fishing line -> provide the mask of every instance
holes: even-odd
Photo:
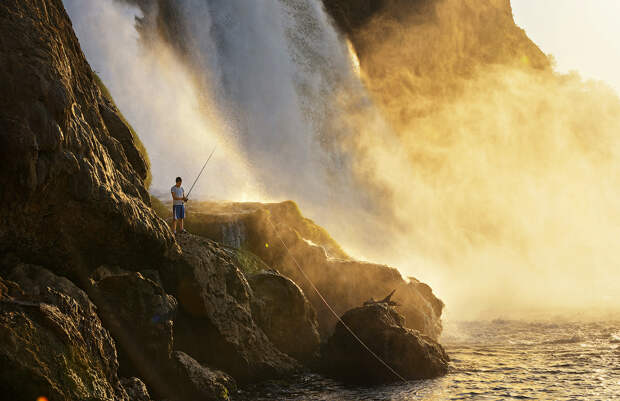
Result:
[[[271,220],[271,214],[267,219],[274,230],[277,237],[284,247],[298,269],[309,283],[322,301],[330,311],[346,329],[367,351],[393,374],[405,383],[407,383],[407,380],[397,372],[385,361],[368,347],[361,338],[358,337],[355,333],[340,317],[327,301],[315,285],[302,268],[295,258],[286,244],[281,237],[275,225]]]

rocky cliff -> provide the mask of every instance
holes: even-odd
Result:
[[[351,40],[360,62],[362,78],[373,97],[397,130],[404,130],[413,120],[427,116],[460,95],[467,86],[467,81],[490,68],[514,68],[526,70],[550,70],[550,60],[514,22],[510,0],[323,0],[326,9],[342,33]]]

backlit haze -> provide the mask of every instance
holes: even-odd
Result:
[[[176,175],[184,176],[186,189],[215,144],[220,146],[194,194],[199,198],[226,200],[295,200],[303,213],[325,227],[352,256],[398,267],[405,277],[411,275],[430,284],[437,295],[446,302],[446,319],[539,316],[587,317],[619,311],[620,220],[620,101],[614,88],[620,87],[617,19],[620,3],[610,0],[513,0],[514,19],[543,51],[556,59],[556,72],[530,66],[536,61],[524,55],[514,63],[485,64],[483,56],[454,51],[455,40],[479,28],[464,17],[464,4],[490,8],[502,1],[445,0],[436,4],[440,24],[408,20],[396,30],[390,18],[371,22],[357,39],[364,44],[365,54],[357,56],[354,45],[340,37],[318,0],[281,0],[261,3],[244,0],[179,0],[175,5],[182,29],[166,40],[156,35],[158,19],[135,7],[132,0],[64,0],[85,53],[144,142],[153,164],[153,193],[167,195]],[[141,34],[135,28],[135,16],[143,18]],[[509,44],[499,43],[506,54],[513,54]]]

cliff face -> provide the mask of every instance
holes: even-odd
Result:
[[[406,37],[406,41],[400,42],[405,49],[410,46],[415,48],[417,55],[411,68],[418,75],[434,74],[448,70],[455,75],[470,73],[472,65],[482,62],[486,64],[508,64],[521,61],[526,56],[530,66],[541,69],[549,67],[549,60],[514,22],[510,0],[327,0],[323,0],[326,9],[338,27],[352,42],[364,67],[370,67],[368,62],[374,58],[371,54],[388,43]]]
[[[351,41],[359,58],[364,82],[397,131],[410,124],[411,120],[429,115],[439,107],[462,93],[468,80],[490,67],[497,66],[542,70],[549,69],[550,61],[514,22],[510,0],[351,0],[323,0],[326,9],[338,27]]]
[[[85,59],[61,0],[32,1],[10,0],[0,4],[0,61],[0,93],[0,161],[2,190],[0,197],[3,206],[0,210],[0,251],[17,253],[26,260],[53,265],[76,277],[99,264],[111,262],[146,267],[165,255],[170,255],[178,251],[171,233],[150,208],[150,200],[144,185],[147,169],[128,129],[113,106],[102,96],[92,71]],[[134,251],[139,248],[145,252],[138,254]]]

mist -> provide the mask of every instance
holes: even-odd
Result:
[[[186,189],[213,147],[218,146],[205,178],[195,189],[198,199],[278,201],[293,198],[304,213],[326,228],[351,256],[397,266],[404,276],[413,275],[430,284],[447,305],[447,318],[514,317],[545,313],[604,312],[620,308],[615,270],[620,262],[620,216],[615,205],[620,196],[619,152],[620,102],[616,93],[607,86],[554,72],[547,57],[519,35],[504,44],[501,34],[488,29],[480,42],[498,36],[488,52],[481,42],[468,43],[465,38],[477,29],[475,19],[460,18],[464,7],[513,19],[499,2],[445,1],[425,12],[380,15],[361,29],[349,43],[337,33],[319,1],[177,1],[174,23],[163,23],[155,2],[141,2],[142,8],[115,1],[64,0],[87,58],[109,88],[117,104],[145,143],[152,162],[152,193],[166,195],[176,175],[184,176]]]
[[[364,116],[355,116],[352,123],[363,128],[349,145],[359,154],[358,169],[389,191],[386,208],[393,210],[398,234],[393,235],[396,252],[389,255],[373,255],[430,281],[447,303],[448,316],[488,317],[523,316],[560,313],[570,316],[618,311],[620,283],[614,279],[620,259],[618,243],[619,158],[620,102],[616,93],[604,83],[583,80],[576,74],[562,75],[553,71],[547,58],[517,29],[512,35],[496,31],[492,23],[461,17],[472,11],[512,23],[510,8],[504,10],[501,2],[442,1],[435,8],[403,17],[383,15],[370,22],[357,37],[364,80],[398,140],[378,141],[375,128],[363,124]],[[473,35],[476,30],[484,32],[489,36]]]

